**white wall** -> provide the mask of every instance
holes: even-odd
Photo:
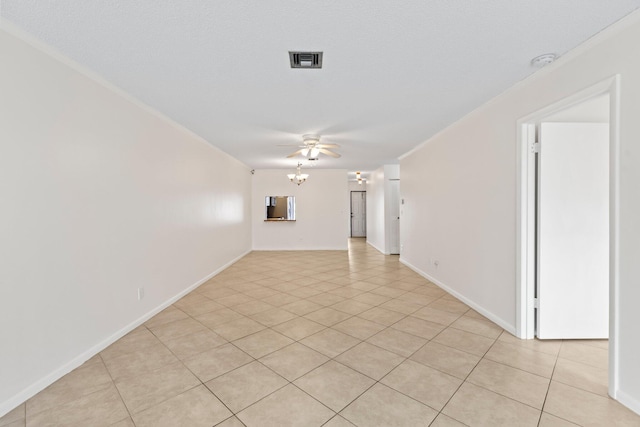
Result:
[[[390,204],[391,200],[388,195],[390,192],[390,180],[400,179],[400,165],[384,165],[371,173],[367,185],[367,242],[379,251],[385,254],[390,254],[390,246],[391,208]]]
[[[380,167],[371,173],[367,182],[366,207],[366,227],[367,231],[366,242],[384,254],[386,247],[385,242],[385,220],[384,187],[384,167]]]
[[[0,32],[0,218],[0,416],[87,359],[146,318],[151,313],[251,249],[250,202],[250,171],[242,164],[192,134],[84,74],[4,31]],[[137,287],[145,287],[145,299],[137,302]]]
[[[357,181],[349,181],[348,184],[348,189],[349,193],[352,191],[366,191],[366,181],[363,181],[363,183],[359,185]]]
[[[290,182],[286,176],[292,170],[256,170],[252,180],[253,206],[252,216],[253,232],[253,250],[346,250],[349,233],[348,220],[350,211],[346,170],[302,169],[310,175],[306,182],[298,186]],[[285,222],[265,221],[265,196],[296,196],[296,222]]]
[[[582,46],[462,119],[401,159],[402,196],[405,200],[401,222],[403,249],[402,260],[460,295],[510,330],[515,330],[516,300],[516,148],[518,119],[619,73],[621,77],[620,111],[619,224],[620,230],[619,253],[619,350],[617,399],[640,413],[640,336],[637,331],[640,315],[637,305],[640,300],[640,188],[640,79],[640,57],[637,53],[637,42],[640,38],[640,13],[635,13],[615,26],[601,33]],[[438,269],[429,262],[433,256],[440,261]]]
[[[610,98],[608,94],[604,94],[583,102],[571,107],[547,116],[540,120],[544,122],[560,122],[583,123],[609,123],[610,115]]]
[[[398,206],[392,206],[400,201],[396,198],[392,197],[392,191],[391,186],[398,183],[396,181],[400,179],[400,165],[384,165],[384,191],[385,233],[384,237],[385,245],[384,254],[398,254],[398,250],[397,243],[395,250],[392,242],[394,233],[397,239],[398,237],[398,224],[394,219],[398,213]]]

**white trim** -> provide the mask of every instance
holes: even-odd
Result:
[[[348,247],[310,247],[308,248],[302,247],[298,248],[254,248],[251,250],[258,252],[272,252],[276,251],[281,252],[285,252],[308,251],[348,251]]]
[[[402,160],[425,146],[432,140],[448,131],[459,123],[463,122],[499,102],[505,97],[510,96],[513,92],[525,87],[555,71],[560,67],[591,49],[605,40],[618,34],[630,27],[640,22],[640,10],[632,12],[618,21],[593,36],[574,48],[564,54],[552,63],[518,81],[499,94],[482,104],[432,135],[427,139],[402,155],[398,156],[398,160]]]
[[[535,264],[535,226],[534,222],[535,216],[535,187],[529,188],[535,180],[535,157],[529,153],[531,144],[535,142],[535,124],[529,123],[524,123],[519,126],[521,131],[519,142],[516,148],[517,157],[521,160],[519,165],[521,173],[517,173],[516,180],[516,187],[518,191],[518,197],[517,222],[519,230],[516,234],[516,278],[517,282],[525,285],[516,285],[516,336],[525,339],[533,339],[535,321],[533,312],[518,301],[533,301],[535,294],[535,286],[531,286],[535,280],[535,268],[529,268]],[[526,244],[520,241],[525,240]]]
[[[100,85],[138,107],[144,111],[160,119],[165,121],[174,128],[205,144],[210,148],[226,156],[241,165],[248,170],[254,169],[246,164],[222,150],[188,128],[160,112],[109,81],[91,69],[77,62],[23,30],[19,27],[4,18],[0,17],[0,30],[4,31],[8,34],[19,39],[33,48],[38,50],[96,83]]]
[[[631,410],[640,415],[640,401],[639,401],[633,397],[622,391],[618,390],[616,399],[622,404]]]
[[[620,394],[619,387],[619,349],[620,345],[619,338],[620,322],[619,311],[620,268],[619,258],[620,248],[620,146],[620,100],[621,86],[620,75],[616,75],[610,83],[609,91],[610,101],[610,210],[610,238],[609,255],[610,259],[609,310],[610,319],[609,332],[609,394],[614,398],[618,399]],[[640,414],[640,405],[636,403],[634,411]]]
[[[99,343],[80,354],[56,370],[32,384],[0,405],[0,417],[6,414],[62,377],[80,366],[85,362],[145,322],[158,313],[171,305],[175,302],[247,255],[252,250],[248,250],[239,256],[225,264],[160,305],[151,310]]]
[[[618,393],[618,355],[619,305],[618,301],[619,277],[619,188],[620,106],[619,108],[620,76],[614,75],[585,89],[526,116],[517,121],[518,135],[516,176],[517,182],[517,216],[516,257],[516,336],[529,339],[533,338],[535,324],[533,320],[534,307],[533,294],[535,289],[532,254],[535,247],[535,232],[531,223],[532,215],[535,215],[531,201],[535,188],[535,173],[532,169],[532,156],[527,146],[530,142],[530,128],[543,118],[598,96],[609,94],[610,104],[610,230],[609,323],[609,394],[616,399]]]
[[[467,305],[511,334],[515,335],[515,327],[494,314],[488,311],[463,295],[459,293],[437,279],[424,272],[402,258],[400,258],[400,262],[408,267],[412,270],[431,282],[435,284]]]
[[[372,243],[368,240],[365,242],[381,253],[385,255],[391,255],[391,254],[386,252],[383,250],[382,250],[377,246]]]

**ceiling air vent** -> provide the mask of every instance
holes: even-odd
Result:
[[[317,69],[322,68],[322,60],[323,52],[294,52],[290,51],[289,53],[291,68],[304,68]]]

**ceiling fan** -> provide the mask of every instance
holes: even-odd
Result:
[[[336,144],[326,144],[320,143],[320,136],[315,134],[306,134],[302,136],[303,141],[303,145],[296,146],[300,149],[287,156],[288,159],[300,155],[304,156],[309,160],[317,160],[320,154],[324,154],[334,158],[339,158],[341,155],[330,150],[331,149],[340,147]]]

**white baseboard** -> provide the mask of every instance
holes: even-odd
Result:
[[[399,261],[420,275],[438,286],[464,303],[508,332],[515,336],[516,329],[515,326],[510,324],[494,314],[488,311],[463,295],[459,293],[430,275],[409,263],[401,257]]]
[[[251,252],[250,249],[239,256],[225,264],[206,276],[174,296],[148,312],[99,343],[88,349],[48,375],[32,384],[11,398],[0,404],[0,418],[62,377],[78,367],[128,333],[148,320],[152,317],[230,266]]]
[[[620,403],[628,408],[635,413],[640,415],[640,401],[624,392],[619,390],[618,389],[615,397]]]
[[[253,248],[253,251],[261,251],[265,252],[280,251],[292,251],[290,252],[297,251],[347,251],[348,247],[344,246],[338,247],[317,247],[299,247],[293,248],[289,247],[285,248]]]
[[[387,253],[382,249],[381,249],[377,246],[372,243],[368,240],[365,242],[383,254],[385,255],[389,255],[391,254]]]

